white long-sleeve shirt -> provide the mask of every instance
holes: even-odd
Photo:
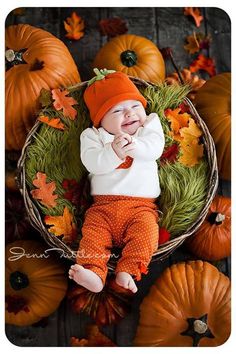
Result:
[[[80,136],[81,146],[81,161],[89,172],[89,176],[91,183],[91,195],[118,195],[151,198],[155,198],[159,196],[160,190],[158,172],[158,167],[156,161],[162,154],[164,147],[164,135],[158,115],[152,112],[147,118],[143,126],[138,128],[136,132],[132,137],[132,141],[136,144],[133,151],[128,154],[134,159],[130,167],[125,169],[121,168],[116,168],[126,160],[121,160],[116,154],[111,145],[114,139],[114,136],[101,127],[97,129],[94,127],[85,129]]]

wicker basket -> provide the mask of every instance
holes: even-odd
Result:
[[[191,235],[197,230],[204,220],[208,211],[208,209],[214,197],[218,187],[218,178],[217,161],[215,147],[213,140],[204,122],[200,117],[191,101],[185,97],[184,102],[189,108],[191,114],[194,119],[203,132],[203,138],[202,138],[206,153],[206,157],[209,167],[210,175],[209,188],[204,207],[199,215],[197,220],[187,229],[185,233],[161,245],[153,254],[152,261],[161,261],[173,252],[178,247],[182,244],[185,239]],[[74,258],[76,254],[76,251],[72,249],[57,237],[49,232],[42,220],[42,215],[33,200],[26,185],[25,161],[26,157],[27,149],[34,138],[38,130],[41,123],[37,121],[28,135],[22,151],[21,156],[18,162],[18,174],[17,178],[20,190],[23,196],[25,204],[31,223],[41,234],[46,242],[55,249],[57,249],[61,253],[63,257],[70,259]],[[137,87],[144,88],[153,84],[140,79],[131,77],[131,79]],[[76,85],[68,89],[71,91],[81,88],[87,85],[87,82],[83,82]],[[115,261],[110,260],[107,267],[111,270],[115,270]]]

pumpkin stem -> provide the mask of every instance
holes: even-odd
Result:
[[[12,273],[11,272],[10,279],[9,278],[10,282],[12,288],[17,291],[27,287],[29,284],[29,280],[27,275],[21,272],[17,271],[16,271]]]
[[[221,225],[225,219],[225,215],[222,214],[217,212],[212,212],[209,216],[207,220],[209,222],[213,225],[215,224],[216,225]]]
[[[187,330],[181,333],[181,335],[185,336],[189,336],[192,337],[193,341],[193,347],[197,347],[199,342],[201,338],[206,337],[210,338],[214,338],[214,335],[213,335],[208,327],[207,322],[207,314],[206,314],[201,317],[197,319],[195,318],[187,318],[188,326]]]
[[[194,331],[200,334],[202,334],[206,332],[208,328],[207,324],[203,321],[199,320],[195,320],[193,324]]]
[[[135,52],[130,50],[125,50],[127,51],[122,52],[120,56],[123,66],[124,65],[128,67],[131,67],[135,65],[137,61],[137,56]]]
[[[14,51],[13,49],[7,49],[5,52],[5,60],[6,70],[8,70],[12,67],[16,65],[22,64],[26,64],[25,59],[24,61],[23,56],[24,52],[28,49],[25,48],[18,51]]]

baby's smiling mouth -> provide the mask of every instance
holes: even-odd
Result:
[[[124,127],[125,126],[129,126],[139,121],[137,120],[133,120],[135,121],[131,121],[121,125]]]

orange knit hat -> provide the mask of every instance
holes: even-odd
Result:
[[[84,99],[90,113],[90,117],[95,127],[98,127],[103,117],[109,109],[120,102],[126,100],[137,100],[141,102],[144,108],[146,107],[147,103],[146,99],[143,97],[137,88],[129,78],[127,75],[121,72],[116,72],[112,70],[108,70],[104,69],[99,71],[98,69],[94,69],[94,72],[98,75],[92,79],[88,82],[88,86],[84,93]]]

